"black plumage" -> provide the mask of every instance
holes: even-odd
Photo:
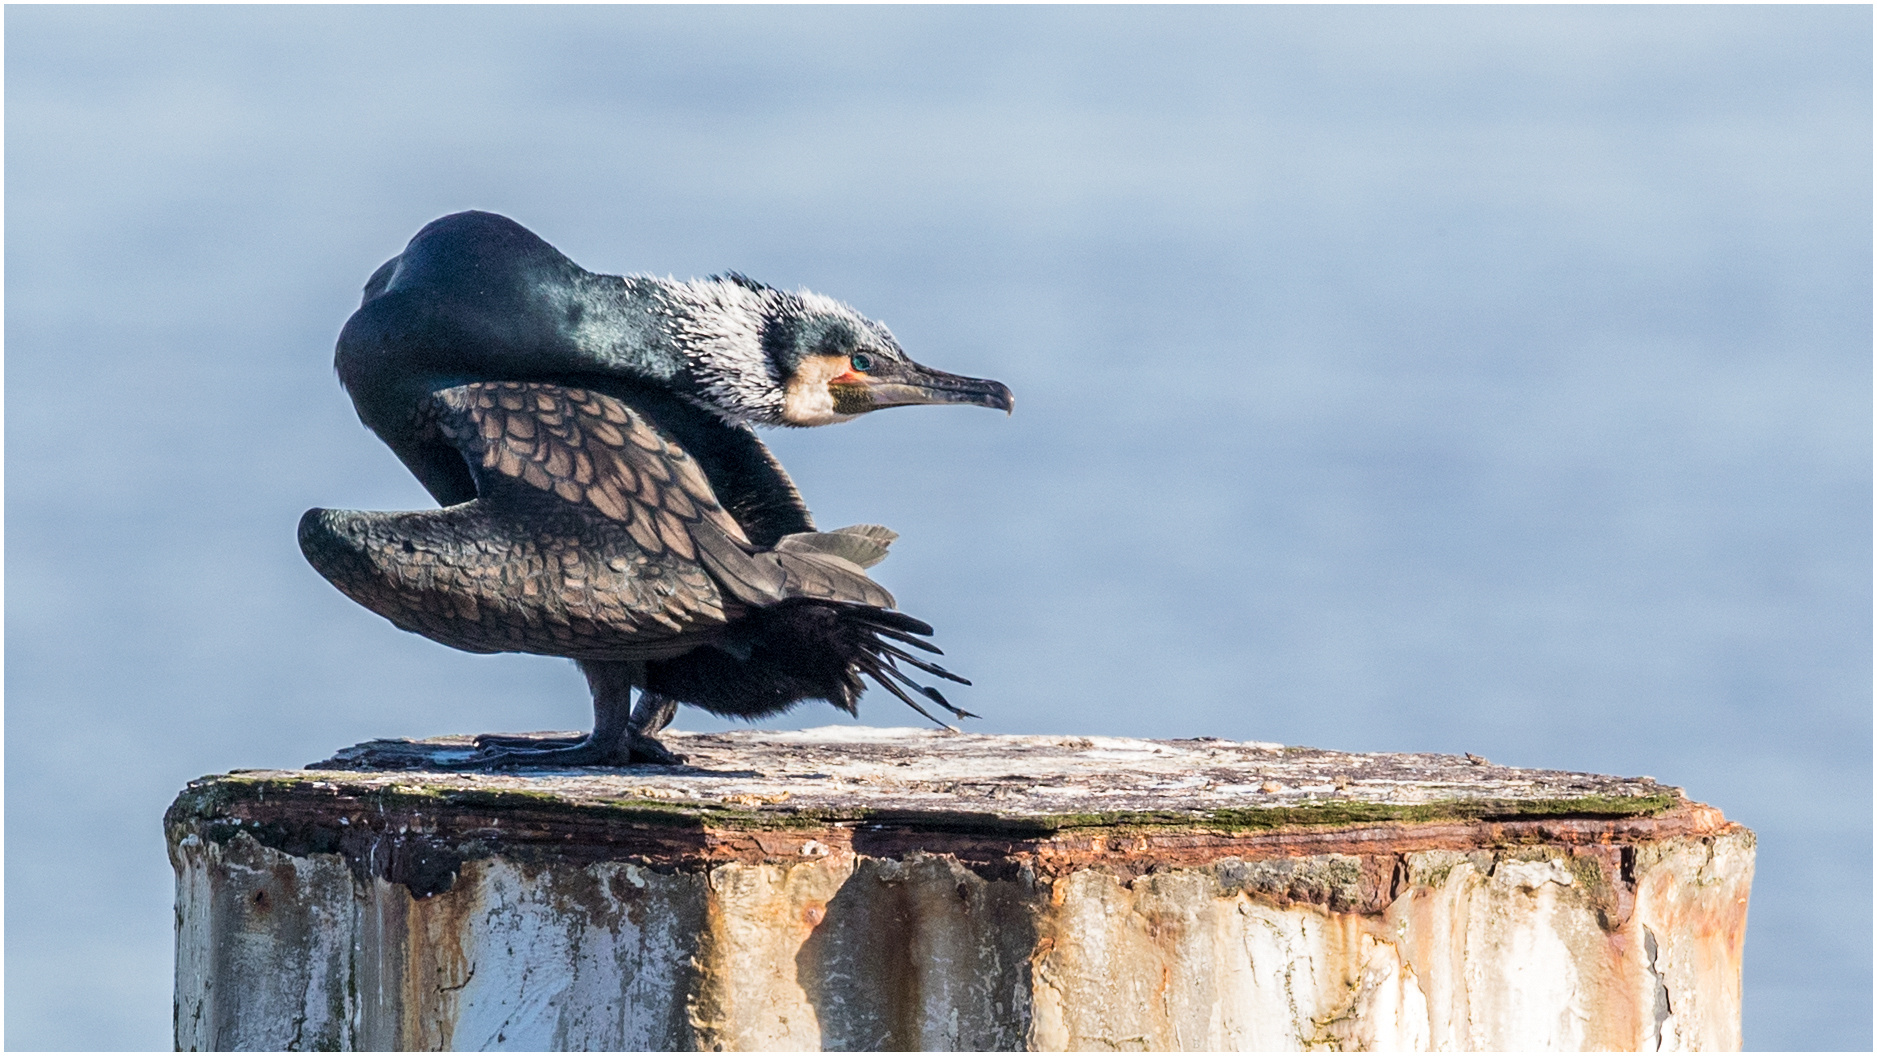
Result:
[[[882,559],[895,534],[873,525],[819,533],[795,486],[749,426],[827,424],[887,405],[961,402],[1010,409],[1010,392],[999,383],[935,372],[911,361],[884,327],[825,297],[776,290],[738,275],[693,282],[589,274],[509,219],[468,212],[434,222],[373,276],[338,345],[337,370],[363,421],[386,441],[444,508],[402,513],[308,510],[299,537],[309,562],[348,596],[402,628],[469,652],[516,651],[575,658],[594,692],[595,732],[573,743],[487,739],[479,763],[572,765],[678,761],[654,738],[680,702],[720,714],[759,718],[818,697],[854,714],[864,675],[930,718],[919,700],[968,716],[900,669],[965,682],[901,646],[932,652],[929,626],[903,613],[865,570]]]

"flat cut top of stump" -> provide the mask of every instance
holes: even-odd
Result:
[[[1643,818],[1690,806],[1681,791],[1645,777],[1626,778],[1495,765],[1477,757],[1397,753],[1363,754],[1216,739],[1152,740],[1111,737],[985,735],[905,728],[825,727],[798,731],[665,732],[666,745],[689,759],[684,767],[454,771],[435,767],[471,756],[470,737],[368,741],[300,771],[246,770],[193,782],[172,809],[204,817],[237,800],[311,796],[405,807],[560,810],[669,824],[765,829],[871,822],[1014,834],[1100,827],[1193,828],[1233,831],[1400,822]]]
[[[196,840],[225,844],[243,836],[290,855],[337,853],[358,873],[406,885],[419,899],[451,888],[464,862],[493,856],[554,864],[621,860],[659,867],[706,868],[730,861],[784,863],[836,856],[950,855],[973,870],[1057,875],[1094,865],[1128,874],[1218,862],[1352,855],[1364,862],[1349,890],[1305,887],[1335,904],[1376,908],[1388,903],[1399,852],[1564,845],[1605,857],[1663,839],[1707,836],[1737,829],[1716,811],[1646,777],[1628,778],[1500,766],[1469,756],[1346,753],[1255,742],[955,734],[932,730],[828,727],[806,730],[661,735],[667,745],[690,760],[685,766],[487,771],[436,769],[474,754],[472,737],[367,742],[302,770],[245,770],[198,779],[182,791],[165,816],[173,860]]]

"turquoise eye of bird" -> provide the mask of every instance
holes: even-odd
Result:
[[[854,371],[863,372],[870,370],[873,365],[873,358],[863,353],[856,353],[850,359],[850,365]]]

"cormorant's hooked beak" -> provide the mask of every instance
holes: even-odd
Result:
[[[883,408],[897,406],[958,404],[982,406],[1013,412],[1014,398],[1010,389],[1000,382],[956,375],[932,369],[908,360],[884,361],[863,373],[851,370],[830,380],[828,384],[837,414],[856,415]]]

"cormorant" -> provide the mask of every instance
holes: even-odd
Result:
[[[312,565],[345,594],[402,628],[468,652],[523,652],[575,658],[593,691],[595,730],[577,741],[483,738],[475,765],[622,765],[633,761],[680,762],[654,738],[681,702],[721,714],[760,718],[817,697],[854,714],[864,674],[928,716],[908,689],[960,716],[969,715],[898,670],[897,663],[961,683],[965,681],[902,647],[932,651],[929,625],[903,614],[864,570],[884,557],[894,532],[872,525],[819,533],[795,486],[750,426],[823,426],[887,406],[957,403],[1012,410],[1011,391],[999,382],[941,373],[910,360],[885,326],[817,293],[781,291],[734,273],[691,281],[589,273],[512,219],[474,210],[434,220],[371,276],[337,343],[336,370],[363,423],[387,443],[443,508],[402,514],[310,509],[300,521],[299,544]]]

